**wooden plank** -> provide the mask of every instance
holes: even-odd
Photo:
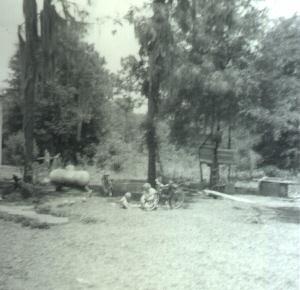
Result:
[[[299,204],[283,202],[282,201],[266,202],[250,200],[245,198],[238,197],[230,195],[215,191],[211,190],[204,190],[204,193],[207,195],[215,196],[220,197],[238,202],[240,202],[250,204],[252,205],[265,207],[272,208],[280,208],[285,207],[298,208],[300,211],[300,206]]]
[[[222,193],[217,191],[209,190],[204,190],[204,193],[207,195],[215,196],[225,198],[225,199],[229,199],[235,201],[247,203],[251,204],[255,204],[257,202],[248,199],[237,197],[230,195]]]

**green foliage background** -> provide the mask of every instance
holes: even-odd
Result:
[[[58,25],[55,31],[55,41],[52,48],[55,56],[51,73],[44,71],[43,44],[41,39],[39,55],[39,80],[36,85],[37,94],[35,114],[35,156],[41,156],[46,148],[53,155],[60,153],[65,163],[70,162],[84,166],[93,166],[120,173],[127,171],[133,175],[146,176],[146,131],[148,122],[144,114],[135,111],[148,101],[151,83],[150,76],[159,75],[159,94],[155,102],[157,116],[152,120],[157,128],[157,140],[162,166],[168,176],[183,174],[199,178],[198,148],[206,135],[215,133],[218,125],[222,132],[222,148],[230,146],[237,149],[237,170],[242,171],[252,171],[262,166],[275,173],[273,167],[298,173],[300,166],[300,16],[282,19],[272,23],[256,5],[257,1],[239,0],[213,0],[209,1],[191,0],[165,1],[161,0],[150,3],[141,8],[131,8],[126,18],[134,27],[140,46],[139,56],[129,56],[121,60],[121,69],[116,75],[109,72],[105,64],[105,59],[96,52],[93,46],[83,41],[87,31],[87,26],[76,24]],[[21,82],[21,56],[19,48],[10,61],[11,75],[4,93],[4,163],[23,165],[23,143],[22,134],[23,104]],[[155,6],[158,18],[155,22],[149,15],[154,2],[162,4]],[[44,73],[50,74],[44,79]]]

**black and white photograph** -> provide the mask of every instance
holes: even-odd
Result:
[[[0,290],[300,290],[300,0],[0,0]]]

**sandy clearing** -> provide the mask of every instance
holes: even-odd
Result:
[[[29,229],[13,223],[0,220],[0,290],[30,290],[123,289],[231,289],[300,289],[300,262],[299,251],[300,239],[299,224],[280,222],[273,211],[258,211],[254,208],[225,200],[199,199],[195,202],[190,203],[188,208],[172,211],[161,209],[155,212],[146,213],[138,209],[122,210],[115,204],[115,199],[93,197],[85,203],[76,202],[73,206],[61,209],[69,214],[70,221],[67,225],[52,227],[47,230]],[[80,222],[81,218],[86,216],[93,218],[98,222],[87,224]]]

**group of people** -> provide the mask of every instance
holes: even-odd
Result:
[[[155,210],[158,206],[159,196],[158,196],[161,191],[169,186],[169,184],[163,184],[160,176],[155,180],[156,184],[156,189],[151,186],[150,183],[144,183],[142,190],[142,195],[140,200],[140,204],[136,205],[131,203],[132,194],[130,192],[126,192],[122,198],[121,197],[120,203],[122,208],[127,209],[131,207],[135,207],[137,206],[145,210]],[[42,160],[48,169],[53,168],[51,167],[57,168],[56,162],[60,162],[60,153],[52,157],[47,149],[46,149],[43,157],[38,158],[38,160]],[[103,189],[105,194],[111,197],[113,192],[112,181],[109,174],[105,173],[102,177],[102,183]]]
[[[152,187],[149,183],[144,183],[143,188],[142,195],[140,200],[140,204],[138,205],[137,206],[144,210],[148,211],[157,209],[159,200],[158,193],[162,190],[168,186],[168,184],[165,185],[162,183],[160,178],[156,178],[156,189]],[[124,210],[137,205],[133,205],[130,203],[132,196],[130,192],[126,192],[120,201],[121,206]]]
[[[145,183],[143,186],[143,192],[140,200],[140,204],[139,205],[135,205],[131,204],[131,202],[132,194],[129,192],[125,193],[123,197],[121,198],[120,202],[121,206],[123,209],[127,209],[131,207],[137,206],[145,210],[153,210],[157,208],[158,200],[157,192],[149,183]]]

